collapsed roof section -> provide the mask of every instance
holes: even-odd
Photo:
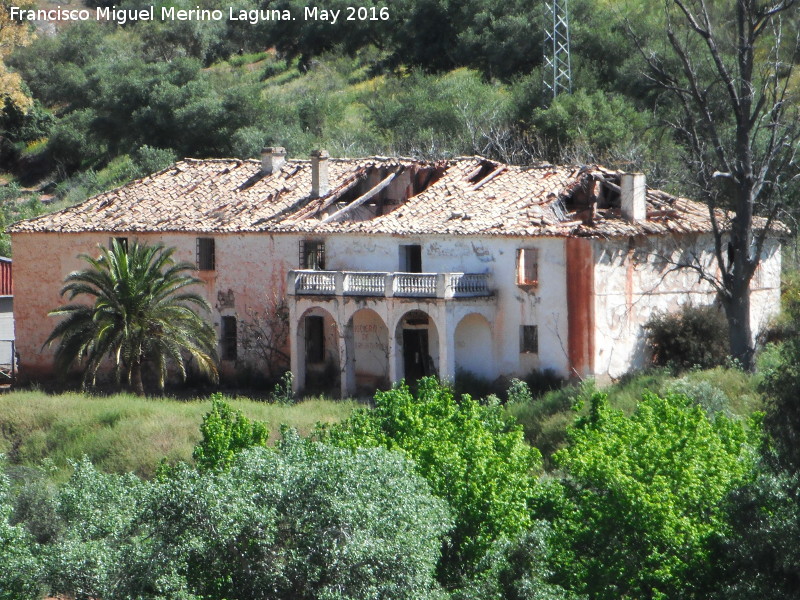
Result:
[[[431,162],[400,158],[329,159],[326,152],[316,153],[313,160],[283,160],[285,152],[259,160],[185,159],[164,170],[55,213],[18,223],[10,228],[10,232],[84,232],[88,231],[169,232],[288,232],[388,234],[418,234],[609,237],[656,234],[709,232],[712,228],[708,210],[703,204],[644,187],[643,177],[635,187],[634,210],[626,210],[623,174],[600,167],[541,166],[523,167],[503,164],[478,156]]]

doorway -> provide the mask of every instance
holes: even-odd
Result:
[[[427,329],[403,329],[403,353],[405,378],[410,383],[416,381],[422,377],[433,374],[433,369],[432,360],[429,354],[429,341]]]

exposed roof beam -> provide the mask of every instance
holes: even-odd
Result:
[[[506,165],[501,165],[473,186],[469,191],[476,191],[484,185],[492,180],[506,170]]]
[[[398,173],[394,172],[389,175],[367,192],[344,207],[321,220],[321,223],[328,223],[337,220],[350,211],[362,205],[372,198],[388,186]]]

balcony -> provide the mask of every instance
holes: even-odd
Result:
[[[490,275],[477,273],[403,273],[348,271],[293,270],[288,272],[288,294],[293,295],[321,295],[378,297],[441,298],[462,298],[491,296],[492,292],[489,288]]]

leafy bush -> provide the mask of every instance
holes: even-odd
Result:
[[[454,393],[458,395],[468,394],[474,398],[484,398],[496,391],[492,382],[487,378],[476,374],[470,371],[462,369],[457,369],[454,381]]]
[[[455,585],[463,574],[472,572],[494,541],[503,537],[515,537],[531,525],[529,504],[536,488],[535,474],[541,467],[541,454],[525,443],[521,429],[504,412],[497,401],[482,406],[467,395],[457,402],[450,389],[433,378],[422,378],[414,395],[404,382],[390,391],[376,393],[374,410],[361,410],[342,423],[329,428],[324,438],[337,445],[352,448],[381,446],[404,453],[415,461],[417,472],[427,480],[433,493],[448,502],[455,515],[455,524],[444,552],[441,574],[448,585]]]
[[[511,415],[522,425],[526,441],[540,450],[544,458],[544,464],[549,467],[550,457],[556,450],[564,445],[567,429],[574,419],[574,407],[581,403],[595,391],[594,382],[590,380],[579,386],[569,386],[548,392],[537,398],[528,401],[526,396],[520,392],[522,388],[509,389],[509,402],[506,407],[507,412]],[[523,381],[521,385],[528,386]]]
[[[710,559],[716,538],[728,528],[723,501],[729,493],[746,481],[754,465],[757,430],[747,431],[742,423],[718,415],[712,423],[700,408],[683,395],[658,396],[647,391],[631,417],[610,408],[604,394],[595,394],[589,415],[579,419],[569,433],[571,444],[553,457],[567,475],[547,500],[551,508],[562,567],[561,573],[569,587],[597,599],[640,598],[706,598],[715,584],[714,563]]]
[[[347,600],[369,600],[382,597],[412,600],[427,600],[441,597],[433,575],[443,534],[451,523],[444,503],[432,497],[424,481],[412,473],[412,466],[400,456],[382,449],[364,449],[355,452],[304,442],[291,433],[282,441],[280,453],[256,447],[237,456],[230,471],[201,474],[185,467],[177,469],[173,476],[153,487],[137,520],[137,545],[131,549],[116,597],[202,598],[210,600],[285,600],[325,598]]]
[[[548,544],[553,534],[546,522],[537,521],[532,528],[513,540],[499,540],[483,560],[477,573],[469,579],[465,587],[454,594],[454,600],[484,600],[491,599],[514,600],[565,600],[576,597],[561,587],[547,582],[553,573],[549,563],[551,559],[551,550]]]
[[[533,398],[529,385],[524,381],[517,379],[512,379],[507,392],[507,402],[510,404],[524,404],[532,402]]]
[[[147,145],[142,145],[134,153],[133,158],[138,168],[138,176],[144,176],[162,170],[174,162],[177,157],[175,152],[170,149],[152,147]]]
[[[728,417],[732,417],[732,412],[730,409],[730,400],[723,391],[717,388],[707,381],[692,381],[686,378],[682,378],[675,381],[669,386],[668,393],[673,394],[679,394],[685,396],[703,409],[710,420],[713,420],[717,414],[723,414]]]
[[[221,393],[213,393],[212,398],[212,410],[204,416],[201,427],[202,439],[195,448],[193,456],[200,471],[215,470],[226,470],[232,465],[235,455],[247,448],[257,446],[266,447],[269,435],[268,424],[257,421],[251,422],[240,410],[235,410],[223,400]]]
[[[702,368],[711,368],[724,364],[729,351],[729,342],[728,323],[722,311],[713,306],[694,307],[685,304],[677,313],[657,314],[650,318],[644,326],[648,343],[652,350],[652,363],[661,366],[668,366],[682,370],[698,366]]]
[[[296,398],[293,389],[294,374],[288,369],[279,379],[270,395],[270,400],[273,402],[283,404],[293,404],[296,402]]]
[[[15,526],[10,523],[12,509],[9,494],[9,480],[0,472],[0,600],[17,600],[23,598],[30,598],[41,597],[41,591],[37,585],[39,564],[31,553],[32,541],[23,526]]]
[[[723,536],[720,544],[722,552],[717,561],[726,567],[725,576],[720,578],[721,590],[717,597],[721,600],[791,600],[797,597],[797,591],[800,587],[800,546],[796,543],[800,536],[800,504],[797,500],[800,489],[800,476],[776,468],[768,460],[761,462],[752,481],[732,493],[726,501],[731,527]]]
[[[138,543],[131,538],[131,525],[139,513],[141,504],[147,495],[149,485],[132,475],[119,476],[100,473],[85,457],[82,461],[73,464],[74,474],[56,495],[56,513],[61,523],[62,531],[56,539],[37,548],[43,567],[43,580],[51,595],[63,595],[76,598],[114,598],[119,578],[125,570],[131,546]]]

